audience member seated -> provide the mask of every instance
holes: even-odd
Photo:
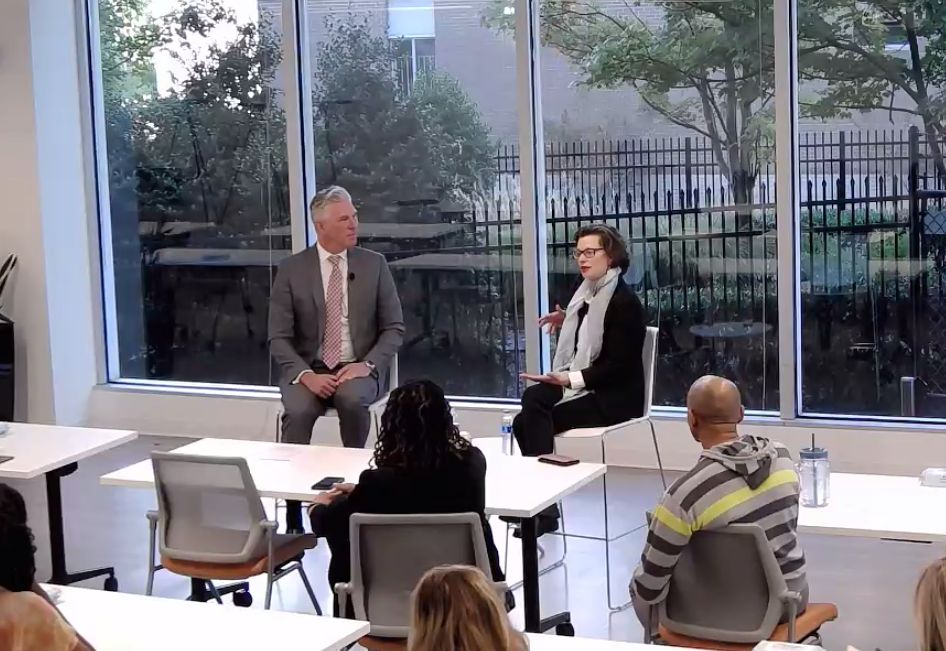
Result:
[[[24,500],[18,492],[5,484],[0,483],[0,648],[4,651],[93,651],[92,647],[80,637],[57,609],[48,595],[35,581],[35,550],[32,533],[27,523],[27,515]]]
[[[688,424],[693,437],[704,449],[694,467],[671,485],[654,511],[640,564],[636,570],[630,587],[635,610],[647,630],[650,606],[659,604],[666,596],[671,575],[681,553],[695,532],[722,528],[734,523],[757,523],[763,528],[790,590],[799,592],[803,597],[798,613],[805,611],[808,599],[805,556],[797,538],[797,526],[800,487],[794,464],[786,447],[765,438],[737,432],[737,427],[744,415],[739,389],[731,381],[715,376],[703,376],[692,385],[687,396]]]
[[[914,607],[920,640],[919,651],[946,651],[946,557],[934,562],[924,570],[917,584],[914,601]]]
[[[501,601],[493,587],[478,568],[464,566],[443,566],[428,571],[420,581],[413,594],[411,628],[408,644],[409,651],[525,651],[529,648],[526,638],[512,628]]]
[[[498,555],[484,511],[486,463],[484,454],[463,438],[452,419],[450,407],[441,389],[431,381],[416,381],[392,391],[383,414],[373,458],[373,468],[362,472],[357,484],[340,484],[318,497],[310,508],[312,532],[327,539],[332,554],[328,575],[331,584],[350,580],[349,517],[354,513],[397,514],[474,512],[480,515],[494,580],[504,581]]]

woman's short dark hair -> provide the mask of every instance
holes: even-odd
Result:
[[[13,592],[29,591],[32,587],[35,579],[35,547],[33,543],[33,535],[28,525],[25,503],[20,493],[8,485],[0,483],[0,587]]]
[[[575,240],[576,245],[580,238],[588,236],[598,236],[602,247],[610,259],[613,267],[620,267],[623,274],[627,270],[630,263],[629,254],[623,237],[618,230],[606,224],[598,223],[580,227],[576,235]]]
[[[449,403],[438,385],[428,380],[421,380],[408,383],[391,391],[382,419],[374,454],[374,462],[377,467],[396,467],[406,469],[435,469],[441,467],[448,458],[460,458],[462,453],[470,447],[470,443],[462,437],[452,417]]]

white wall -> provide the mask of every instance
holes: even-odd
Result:
[[[99,387],[93,393],[89,411],[89,425],[135,429],[150,434],[266,440],[273,440],[279,404],[277,394],[250,397],[235,395],[227,397],[170,393],[155,394],[135,389]],[[818,444],[828,448],[833,468],[838,471],[915,475],[928,466],[946,466],[946,430],[926,427],[884,427],[877,425],[857,424],[841,427],[824,423],[772,419],[751,419],[742,429],[780,440],[796,452],[809,443],[812,432],[816,432]],[[655,417],[655,426],[664,464],[666,468],[685,469],[691,467],[699,452],[682,418],[673,416]],[[609,464],[654,469],[656,462],[650,430],[646,425],[608,446]],[[503,407],[458,403],[456,409],[461,428],[477,436],[498,435]],[[567,442],[560,452],[595,461],[601,455],[593,442]],[[338,444],[337,421],[325,419],[316,428],[315,443]]]
[[[6,0],[0,4],[0,88],[4,89],[0,110],[0,195],[4,200],[0,213],[0,257],[12,251],[18,254],[19,264],[5,313],[16,322],[17,388],[16,417],[37,422],[79,423],[84,419],[90,390],[97,380],[94,295],[97,290],[92,267],[82,150],[75,6],[71,0]]]

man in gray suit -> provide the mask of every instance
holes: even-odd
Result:
[[[364,447],[370,427],[369,407],[387,387],[388,368],[403,339],[404,325],[400,301],[387,263],[382,255],[356,246],[358,219],[350,194],[340,186],[330,186],[317,193],[310,205],[318,241],[316,245],[285,260],[280,266],[272,288],[269,317],[269,341],[271,353],[280,370],[280,386],[284,411],[282,423],[282,441],[308,445],[315,422],[331,406],[339,413],[341,440],[346,447]],[[290,529],[301,529],[301,512],[296,505],[289,513]],[[300,515],[297,522],[293,510]]]

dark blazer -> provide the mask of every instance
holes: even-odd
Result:
[[[497,549],[485,516],[485,489],[486,459],[479,449],[471,447],[459,458],[453,458],[437,471],[411,471],[395,468],[383,468],[364,470],[361,474],[356,487],[347,497],[336,501],[329,506],[317,505],[311,512],[312,531],[318,536],[326,538],[331,551],[331,557],[328,574],[330,584],[348,581],[350,577],[349,517],[354,513],[393,514],[474,512],[481,516],[487,550],[494,580],[504,580]]]
[[[316,245],[288,258],[281,263],[273,284],[269,306],[269,341],[271,354],[279,367],[283,383],[289,383],[302,372],[319,365],[325,318],[325,302],[319,254]],[[387,367],[402,343],[405,328],[398,294],[385,258],[380,254],[358,247],[348,249],[348,298],[352,347],[358,361],[370,361],[377,367],[381,378],[387,377]]]
[[[582,371],[586,389],[595,391],[592,395],[609,421],[613,424],[641,416],[644,411],[644,375],[642,355],[646,329],[646,316],[640,300],[624,281],[623,277],[619,277],[617,286],[605,313],[603,339],[600,354],[590,366]]]

